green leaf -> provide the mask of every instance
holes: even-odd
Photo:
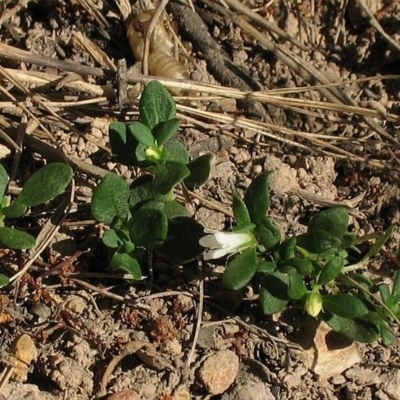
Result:
[[[110,225],[117,216],[121,221],[127,218],[129,211],[128,201],[130,194],[129,186],[123,178],[113,173],[110,173],[104,177],[94,191],[91,204],[91,211],[95,219],[108,225]]]
[[[319,274],[318,283],[320,285],[325,285],[332,281],[333,280],[342,272],[344,265],[344,260],[341,256],[337,256],[332,259],[326,263],[326,264],[322,270],[320,276]]]
[[[321,230],[329,232],[330,234],[339,239],[347,232],[349,217],[347,209],[343,207],[335,207],[322,211],[315,215],[310,221],[308,227],[308,232],[317,231],[321,231]]]
[[[154,177],[151,175],[144,175],[134,180],[130,186],[130,191],[129,206],[132,213],[139,208],[143,207],[146,204],[153,203],[163,203],[166,201],[165,197],[154,190],[153,183]],[[157,208],[159,207],[151,207],[153,208]],[[161,209],[163,206],[159,208]]]
[[[281,237],[280,229],[275,224],[268,216],[264,215],[264,216],[257,224],[255,232],[257,237],[258,242],[264,246],[267,251],[274,247],[280,241]]]
[[[364,303],[359,299],[349,294],[343,294],[329,295],[323,296],[323,306],[325,310],[335,315],[345,318],[350,318],[352,319],[360,317],[368,313],[368,309]]]
[[[400,301],[400,271],[397,271],[395,275],[394,280],[392,291],[392,295],[393,297],[397,302]]]
[[[0,164],[0,201],[2,200],[6,193],[9,181],[9,177],[7,173],[7,172],[2,164]]]
[[[144,209],[142,208],[133,214],[129,224],[129,232],[131,241],[137,246],[156,247],[161,246],[167,237],[168,229],[168,219],[164,212],[156,209]]]
[[[30,249],[34,247],[36,242],[33,236],[25,232],[15,229],[7,227],[0,227],[0,242],[8,248],[15,249]]]
[[[153,188],[159,193],[164,195],[169,193],[178,184],[186,177],[190,174],[189,169],[184,165],[180,163],[176,162],[166,162],[168,163],[157,165],[155,172],[155,177],[153,181]]]
[[[295,256],[296,242],[297,244],[296,236],[294,236],[280,244],[279,249],[279,256],[282,261],[286,261],[294,258]]]
[[[263,220],[269,210],[270,204],[269,183],[268,185],[269,178],[272,173],[271,171],[267,171],[257,176],[250,185],[247,190],[244,197],[244,201],[249,211],[250,216],[253,223],[257,224]]]
[[[388,322],[383,320],[382,319],[378,317],[379,325],[378,324],[379,333],[382,339],[384,344],[387,346],[391,345],[395,343],[397,338],[393,331],[390,327]]]
[[[22,216],[27,212],[28,208],[29,207],[19,201],[18,197],[10,206],[6,207],[3,208],[2,211],[5,216],[9,218],[18,218]]]
[[[393,234],[396,228],[396,226],[395,225],[391,225],[383,234],[383,235],[378,238],[375,243],[363,258],[361,262],[361,263],[365,261],[370,258],[374,257],[381,249],[386,242]]]
[[[136,259],[130,255],[126,253],[115,253],[112,258],[111,262],[111,266],[115,269],[119,269],[131,274],[134,280],[140,280],[142,277],[141,267]]]
[[[46,202],[53,199],[64,191],[72,180],[73,174],[72,168],[65,164],[58,162],[54,162],[43,167],[33,174],[26,182],[18,198],[18,202],[22,203],[29,207],[35,206]]]
[[[163,146],[162,157],[162,161],[169,162],[175,162],[183,164],[187,164],[189,160],[189,156],[188,152],[183,144],[177,141],[170,141]]]
[[[116,229],[110,229],[105,231],[102,240],[104,244],[108,247],[112,248],[116,248],[121,247],[124,243],[124,241],[128,241],[129,239],[128,235],[125,234],[122,230]]]
[[[276,262],[270,261],[263,261],[258,263],[257,272],[264,273],[272,273],[277,270],[277,266]]]
[[[205,154],[189,162],[187,166],[189,169],[190,173],[189,177],[185,178],[185,183],[187,187],[191,188],[198,187],[204,184],[209,178],[211,171],[211,163],[214,156],[211,154]]]
[[[192,218],[188,217],[177,217],[169,220],[168,230],[168,234],[163,246],[158,251],[165,256],[169,257],[173,261],[178,264],[182,264],[194,259],[204,252],[204,248],[199,243],[200,238],[204,236],[204,227]]]
[[[340,240],[328,232],[324,230],[313,230],[297,237],[297,246],[302,248],[312,253],[316,254],[320,254],[332,249],[339,249],[341,245]]]
[[[302,276],[314,276],[315,271],[312,262],[306,259],[296,257],[286,261],[283,265],[284,267],[287,266],[295,268]]]
[[[140,117],[140,121],[142,122],[151,130],[161,122],[165,122],[175,117],[176,113],[176,106],[172,97],[166,88],[158,81],[152,81],[145,86],[139,103]]]
[[[189,213],[187,209],[182,205],[176,201],[175,200],[165,201],[163,211],[164,211],[168,219],[170,220],[176,217],[188,217]]]
[[[326,321],[331,327],[334,331],[339,332],[350,339],[350,340],[365,343],[371,343],[377,340],[379,336],[379,331],[376,325],[368,321],[361,319],[350,319],[341,317],[337,315],[334,315],[329,318]]]
[[[230,289],[234,290],[238,290],[242,288],[248,284],[251,280],[255,274],[257,270],[257,259],[256,252],[255,248],[250,248],[245,250],[234,258],[233,260],[229,262],[227,267],[223,274],[222,283]]]
[[[178,131],[180,124],[181,120],[177,118],[173,118],[169,120],[162,122],[155,126],[152,132],[158,146],[161,146],[174,136],[174,134]]]
[[[138,165],[138,160],[135,154],[139,143],[132,134],[130,130],[127,129],[127,124],[120,122],[115,122],[110,124],[109,129],[109,137],[112,154],[116,161],[124,165],[130,166],[134,166]]]
[[[289,300],[287,296],[288,284],[289,279],[287,274],[281,273],[277,271],[272,274],[268,274],[264,276],[261,283],[260,294],[260,298],[259,300],[265,314],[270,315],[283,311],[286,307]]]
[[[389,307],[389,309],[392,303],[392,297],[391,295],[389,286],[386,284],[383,283],[379,285],[379,290],[383,303]]]
[[[291,299],[298,300],[308,293],[308,291],[304,283],[302,276],[298,273],[296,269],[292,268],[291,270],[287,272],[289,278],[287,294]]]
[[[233,196],[233,204],[232,206],[235,220],[239,228],[248,226],[251,224],[251,220],[249,212],[244,202],[240,197],[235,194]]]
[[[155,146],[155,141],[151,131],[150,130],[147,126],[140,122],[136,121],[134,122],[129,124],[128,126],[128,130],[138,142],[147,147],[151,147]]]
[[[6,275],[2,274],[0,274],[0,287],[3,287],[8,285],[9,283],[9,279]]]

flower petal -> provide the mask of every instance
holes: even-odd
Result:
[[[202,246],[208,248],[216,248],[220,247],[220,244],[216,239],[215,235],[207,235],[201,238],[200,237],[199,244]]]

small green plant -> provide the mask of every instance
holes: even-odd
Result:
[[[223,276],[223,283],[229,288],[235,290],[241,289],[253,280],[258,283],[260,303],[265,314],[274,314],[284,311],[288,306],[300,307],[311,316],[324,320],[335,330],[353,340],[364,342],[373,342],[380,336],[386,344],[393,343],[395,336],[389,325],[395,321],[399,324],[400,314],[400,273],[396,274],[392,289],[385,283],[373,281],[355,271],[365,265],[368,259],[376,254],[394,231],[394,226],[389,227],[367,254],[356,265],[348,265],[349,253],[358,254],[356,245],[372,237],[358,238],[348,231],[349,216],[345,208],[337,207],[321,211],[310,220],[306,233],[283,240],[279,229],[267,214],[270,204],[268,181],[270,173],[266,172],[256,177],[246,192],[243,200],[237,196],[233,195],[233,208],[236,224],[232,232],[219,232],[207,230],[208,235],[200,239],[200,244],[209,249],[204,255],[205,259],[219,258],[228,254],[237,254],[230,258]]]
[[[30,208],[51,200],[63,192],[72,180],[73,172],[71,168],[65,164],[56,162],[43,167],[32,175],[25,184],[21,192],[11,205],[9,205],[9,199],[6,195],[9,182],[9,176],[4,168],[0,163],[0,244],[4,247],[12,249],[32,249],[35,245],[35,238],[31,235],[23,231],[9,226],[9,222],[5,218],[13,219],[22,217]],[[8,285],[8,278],[4,275],[0,273],[0,286]]]
[[[201,254],[203,249],[198,242],[203,233],[203,227],[188,215],[187,209],[174,199],[174,189],[181,184],[191,188],[202,185],[209,177],[212,156],[207,154],[190,161],[186,147],[175,138],[181,121],[176,118],[176,105],[168,91],[157,81],[152,81],[145,87],[140,100],[139,109],[140,113],[139,120],[129,123],[117,122],[110,124],[109,135],[113,155],[119,163],[142,168],[145,173],[130,185],[120,176],[110,173],[103,179],[94,191],[91,206],[93,216],[111,228],[105,231],[102,241],[110,249],[111,267],[129,272],[136,280],[142,277],[142,266],[147,260],[146,251],[157,251],[178,263],[190,260]]]

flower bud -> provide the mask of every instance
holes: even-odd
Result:
[[[321,311],[323,302],[321,294],[316,292],[312,292],[307,295],[307,297],[305,303],[305,310],[309,315],[313,317],[317,317]]]
[[[145,153],[147,160],[150,161],[157,163],[161,158],[162,153],[160,149],[155,147],[148,147],[147,149],[146,147]]]

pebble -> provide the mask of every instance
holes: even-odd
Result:
[[[221,394],[227,390],[233,383],[237,375],[239,368],[239,360],[237,355],[233,352],[229,350],[224,350],[216,353],[209,357],[203,364],[199,372],[199,377],[207,392],[214,395]]]
[[[85,301],[82,297],[73,295],[66,300],[65,304],[65,308],[77,314],[81,314],[86,308],[87,306]]]
[[[139,395],[136,391],[132,390],[127,390],[129,391],[125,391],[113,394],[107,397],[107,400],[138,400],[140,399]]]
[[[239,385],[234,389],[229,397],[229,400],[276,400],[265,383],[259,382],[247,382]]]
[[[400,370],[398,369],[396,370],[390,371],[389,373],[385,374],[381,377],[383,383],[381,386],[382,391],[387,395],[388,395],[391,400],[400,400]]]
[[[346,371],[345,376],[349,379],[361,385],[379,385],[381,382],[380,377],[374,372],[370,370],[358,367],[354,367]]]

